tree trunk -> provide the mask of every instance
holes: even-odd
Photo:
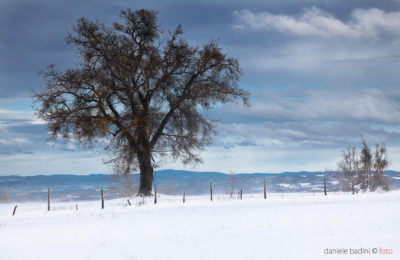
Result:
[[[152,191],[153,175],[154,172],[151,160],[151,153],[149,152],[145,152],[147,153],[143,153],[143,156],[139,157],[140,179],[140,183],[138,195],[146,196],[150,196],[152,195]]]

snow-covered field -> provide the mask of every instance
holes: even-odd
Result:
[[[77,211],[75,202],[52,203],[52,210],[48,212],[46,203],[19,203],[15,216],[11,216],[15,204],[0,204],[0,259],[70,259],[189,259],[242,259],[286,259],[400,259],[400,191],[393,191],[388,193],[370,193],[354,195],[341,193],[331,193],[326,197],[319,193],[268,194],[267,200],[263,199],[262,194],[244,195],[243,200],[231,199],[225,195],[214,195],[214,201],[210,203],[209,196],[186,197],[186,204],[181,203],[183,197],[160,195],[156,206],[150,197],[142,204],[140,198],[131,199],[132,206],[126,205],[126,200],[118,199],[106,202],[104,211],[99,201],[79,202]],[[336,249],[336,254],[328,254],[332,249]],[[340,255],[337,249],[343,249]]]

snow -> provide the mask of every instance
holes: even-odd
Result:
[[[283,183],[278,183],[277,185],[284,188],[290,188],[294,186],[295,185]]]
[[[354,195],[347,193],[329,193],[326,197],[321,193],[280,193],[267,194],[267,200],[263,200],[263,194],[243,195],[243,200],[232,199],[225,195],[214,195],[214,201],[210,201],[208,196],[186,196],[186,203],[183,205],[181,196],[160,195],[156,206],[150,197],[143,202],[140,197],[131,199],[132,206],[128,206],[126,200],[120,199],[105,201],[105,209],[102,211],[100,201],[79,202],[77,211],[75,202],[54,202],[49,213],[46,202],[19,203],[15,216],[11,216],[15,205],[10,203],[0,204],[0,259],[133,259],[257,259],[400,259],[400,190],[386,193],[366,193]],[[370,249],[370,254],[324,254],[325,249],[359,249]],[[372,253],[373,248],[391,250],[391,254]]]

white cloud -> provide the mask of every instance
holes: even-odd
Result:
[[[333,38],[337,37],[342,38],[358,38],[363,39],[378,40],[381,35],[385,33],[389,33],[398,37],[400,36],[400,12],[385,12],[379,9],[373,8],[365,10],[363,9],[357,9],[352,12],[350,20],[344,22],[323,11],[314,7],[315,8],[306,9],[301,15],[296,17],[283,14],[274,14],[267,12],[252,12],[248,10],[235,11],[234,14],[238,20],[238,24],[233,25],[235,29],[243,29],[248,28],[254,30],[265,30],[278,31],[299,36]]]
[[[348,145],[359,145],[360,137],[363,134],[371,144],[384,142],[395,147],[400,144],[400,106],[396,100],[400,92],[394,90],[386,92],[375,88],[358,89],[343,88],[336,91],[328,90],[310,90],[302,92],[290,91],[267,91],[258,93],[250,108],[229,104],[215,111],[214,116],[223,120],[219,124],[218,134],[214,147],[224,147],[232,151],[245,149],[247,147],[255,147],[275,153],[278,148],[289,152],[295,150],[307,151],[328,150],[336,150],[339,156],[342,149]],[[324,160],[328,160],[327,156]]]
[[[110,173],[109,169],[102,163],[102,159],[94,156],[93,153],[87,152],[66,153],[62,154],[54,152],[49,153],[33,154],[18,154],[4,155],[0,156],[0,175],[13,175],[13,174],[30,176],[42,174],[46,175],[53,174],[82,174],[105,173]]]
[[[0,109],[0,119],[32,119],[33,117],[33,112],[31,111],[20,111],[12,110]]]
[[[10,145],[25,144],[29,144],[33,143],[25,138],[11,138],[9,139],[0,139],[0,145]]]
[[[41,119],[36,117],[33,111],[24,111],[16,110],[0,109],[0,120],[21,120],[26,121],[31,124],[34,125],[42,125],[47,123],[45,121]],[[24,124],[27,122],[23,122]]]
[[[45,123],[47,122],[42,119],[38,118],[34,118],[31,123],[34,125],[40,125],[47,124]]]
[[[392,125],[400,123],[400,105],[393,95],[393,90],[386,93],[382,89],[370,88],[343,88],[334,90],[306,90],[302,93],[298,93],[299,98],[293,98],[290,90],[286,92],[278,92],[268,91],[257,93],[257,100],[253,102],[251,108],[244,108],[240,106],[232,104],[227,105],[220,110],[224,113],[231,113],[245,119],[253,118],[258,121],[268,120],[291,121],[299,121],[303,122],[312,121],[351,121],[368,122],[388,124]]]
[[[331,44],[325,41],[309,40],[310,41],[296,40],[282,42],[277,46],[267,48],[257,47],[250,49],[236,49],[235,51],[245,70],[244,77],[251,75],[255,76],[266,82],[276,79],[282,80],[287,77],[286,82],[293,82],[293,84],[302,84],[306,82],[318,83],[326,85],[353,85],[357,86],[364,85],[373,85],[375,86],[393,84],[392,78],[398,78],[398,67],[400,63],[400,48],[388,45],[387,43],[377,44],[367,44],[356,42]]]

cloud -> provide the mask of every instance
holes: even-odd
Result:
[[[10,145],[11,144],[29,144],[33,143],[25,138],[12,138],[10,139],[0,139],[0,144]]]
[[[382,10],[374,8],[366,9],[357,9],[352,12],[351,17],[348,21],[343,21],[318,8],[314,7],[305,10],[300,16],[291,16],[283,14],[274,14],[267,12],[254,12],[247,10],[235,11],[234,14],[239,22],[232,27],[236,29],[243,29],[276,31],[297,36],[310,37],[335,38],[362,39],[378,40],[382,34],[389,33],[397,37],[400,37],[400,12],[386,12]]]
[[[32,125],[31,120],[17,119],[2,119],[0,116],[0,155],[23,154],[30,154],[46,150],[47,148],[45,142],[47,138],[47,134],[44,125]]]
[[[242,146],[256,146],[274,150],[278,149],[300,149],[304,150],[327,149],[335,149],[339,151],[348,145],[358,144],[361,134],[365,135],[372,144],[384,142],[397,147],[400,143],[400,129],[398,125],[400,121],[400,106],[397,101],[400,91],[393,90],[385,92],[379,89],[369,88],[364,89],[352,88],[343,88],[335,91],[310,89],[305,91],[293,89],[292,91],[267,91],[254,93],[252,105],[249,109],[238,105],[230,104],[214,110],[209,114],[216,119],[220,119],[218,133],[214,146],[227,148],[234,150]]]
[[[78,142],[73,138],[67,141],[60,136],[57,140],[49,142],[50,138],[47,128],[46,122],[35,117],[33,111],[26,111],[6,110],[0,110],[0,155],[29,154],[51,153],[76,152],[80,151]],[[108,140],[99,140],[98,147],[100,151],[108,142]]]
[[[254,100],[250,108],[246,108],[233,104],[229,104],[216,110],[214,113],[215,118],[228,119],[239,119],[241,118],[247,122],[265,121],[344,121],[378,123],[393,125],[400,123],[400,105],[398,102],[393,90],[386,93],[382,89],[372,88],[341,88],[334,90],[312,89],[304,90],[304,92],[300,90],[274,91],[270,90],[262,91],[253,94]]]
[[[52,149],[46,142],[49,137],[46,126],[42,120],[37,119],[34,115],[33,111],[25,111],[5,109],[0,109],[0,155],[27,154],[33,154],[48,151]],[[54,148],[53,151],[57,152]]]
[[[344,13],[329,7],[329,14],[316,7],[305,9],[299,15],[297,10],[291,12],[284,9],[269,12],[243,10],[234,12],[235,19],[232,32],[237,36],[238,40],[247,39],[247,42],[236,45],[231,49],[231,53],[239,59],[244,69],[242,82],[247,85],[256,85],[257,81],[267,85],[287,86],[293,84],[305,86],[310,85],[319,85],[334,88],[338,86],[375,87],[379,88],[383,86],[397,87],[398,77],[398,67],[400,63],[400,13],[389,9],[364,8],[353,6]],[[289,12],[282,14],[282,10]]]
[[[97,157],[92,154],[86,152],[66,153],[61,154],[52,151],[48,152],[43,152],[40,154],[33,154],[23,153],[6,155],[0,156],[0,175],[27,175],[25,176],[48,174],[82,174],[105,173],[110,173],[109,169],[103,164],[101,158]]]
[[[399,145],[400,132],[392,129],[386,129],[380,126],[376,128],[368,125],[358,123],[330,122],[277,122],[265,121],[251,124],[241,123],[222,123],[219,127],[217,143],[213,144],[218,147],[227,147],[234,148],[240,146],[242,140],[252,145],[246,146],[258,146],[267,148],[276,147],[291,149],[310,150],[317,148],[334,148],[340,150],[347,146],[359,143],[360,137],[362,134],[366,136],[368,141],[372,143],[378,143],[385,142],[391,145]]]
[[[29,119],[33,117],[33,112],[31,111],[20,111],[1,109],[0,107],[0,119]]]

